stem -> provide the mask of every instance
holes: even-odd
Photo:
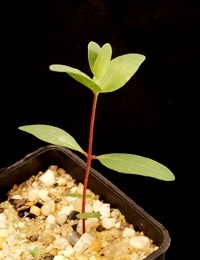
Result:
[[[89,177],[90,170],[91,164],[93,157],[92,152],[93,142],[94,126],[96,110],[98,94],[99,93],[93,92],[93,101],[91,113],[90,124],[89,135],[88,142],[88,146],[87,159],[86,170],[84,178],[83,192],[82,207],[82,213],[85,213],[86,195],[87,186]],[[82,233],[85,233],[85,219],[82,219]]]

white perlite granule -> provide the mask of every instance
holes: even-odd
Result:
[[[123,260],[142,260],[159,248],[153,242],[141,232],[135,231],[133,225],[127,222],[124,215],[117,209],[115,209],[108,203],[101,201],[99,196],[87,188],[87,195],[91,195],[86,200],[86,212],[99,212],[102,216],[98,218],[90,218],[86,219],[86,232],[82,235],[82,220],[76,218],[76,214],[81,212],[82,200],[78,197],[72,197],[68,194],[82,194],[83,186],[81,183],[77,184],[73,178],[63,169],[53,165],[44,172],[40,172],[25,182],[18,186],[14,185],[12,190],[8,192],[8,199],[0,204],[0,259],[13,260],[84,260],[110,260],[114,259]]]

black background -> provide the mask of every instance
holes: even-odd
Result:
[[[95,168],[110,179],[149,213],[167,228],[172,240],[166,255],[167,260],[177,259],[178,254],[177,250],[178,238],[177,234],[178,218],[178,211],[181,212],[180,201],[181,194],[178,190],[178,183],[182,181],[187,173],[185,164],[187,159],[186,147],[189,142],[187,129],[193,127],[190,112],[192,105],[190,93],[196,88],[197,75],[196,71],[196,63],[199,50],[198,34],[199,16],[198,1],[159,0],[147,1],[143,0],[139,1],[130,0],[116,1],[46,0],[42,1],[20,0],[1,3],[1,46],[0,50],[1,66],[1,102],[0,106],[1,116],[1,139],[0,168],[9,166],[29,153],[46,144],[32,136],[18,130],[18,126],[29,124],[49,124],[60,127],[67,131],[86,149],[92,96],[89,90],[80,85],[66,74],[49,71],[49,65],[56,63],[65,64],[79,69],[88,74],[90,73],[87,58],[87,46],[90,41],[95,41],[101,46],[107,42],[111,43],[113,50],[113,57],[133,52],[144,54],[146,59],[137,72],[125,86],[113,93],[101,94],[98,101],[95,130],[94,146],[93,150],[96,155],[111,152],[122,152],[133,153],[155,159],[170,168],[176,177],[175,182],[164,182],[149,178],[118,174],[107,169],[96,163]]]

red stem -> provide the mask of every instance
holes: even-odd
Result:
[[[83,192],[82,207],[82,213],[85,213],[86,195],[87,186],[89,177],[90,170],[92,159],[94,158],[92,154],[93,140],[94,126],[96,110],[98,94],[99,93],[93,92],[94,96],[93,97],[93,101],[91,113],[90,124],[89,134],[88,145],[87,162],[86,166],[86,170],[84,178]],[[85,233],[85,219],[82,219],[82,233]]]

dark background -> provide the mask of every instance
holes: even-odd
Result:
[[[89,90],[83,87],[66,74],[49,71],[49,65],[56,63],[65,64],[79,69],[88,74],[90,73],[87,58],[87,46],[90,41],[95,41],[101,46],[106,43],[110,43],[113,49],[113,57],[129,53],[140,53],[146,55],[146,60],[126,86],[112,93],[100,95],[97,108],[94,145],[93,151],[96,155],[111,152],[126,152],[146,156],[158,161],[169,167],[176,177],[175,182],[165,182],[149,178],[114,173],[95,163],[95,168],[110,179],[149,213],[167,228],[172,240],[166,255],[167,260],[177,259],[178,254],[177,250],[178,238],[177,232],[179,221],[178,213],[183,212],[180,203],[181,194],[178,188],[178,183],[182,182],[185,177],[187,156],[186,149],[188,142],[188,129],[193,127],[189,112],[192,105],[191,94],[196,85],[197,78],[196,63],[199,52],[198,32],[199,20],[199,7],[196,1],[161,0],[144,1],[125,0],[112,2],[104,0],[100,1],[56,0],[41,1],[21,0],[1,3],[1,22],[0,26],[1,38],[0,58],[1,62],[1,101],[0,105],[1,117],[1,139],[0,168],[9,166],[29,153],[46,144],[32,136],[18,130],[18,126],[29,124],[49,124],[60,127],[72,134],[79,144],[86,149],[92,96]]]

